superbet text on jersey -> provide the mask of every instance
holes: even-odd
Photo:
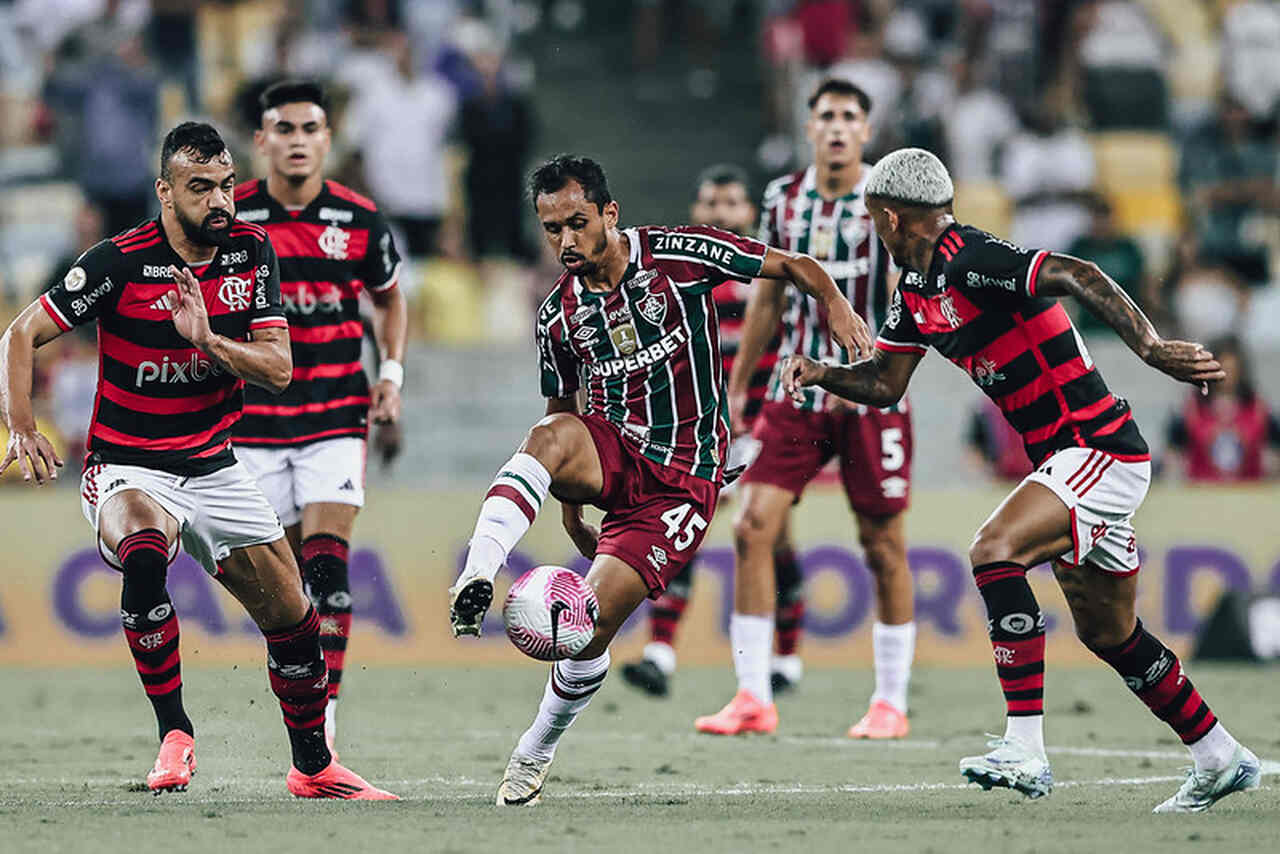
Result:
[[[264,227],[279,256],[282,298],[290,329],[293,369],[291,385],[278,397],[258,388],[247,389],[244,417],[235,430],[236,444],[251,446],[301,445],[328,438],[366,435],[370,388],[360,361],[363,328],[358,308],[361,289],[377,293],[390,292],[398,283],[400,259],[387,224],[372,201],[333,181],[326,181],[320,194],[302,210],[287,210],[267,192],[265,179],[242,183],[235,191],[238,217]]]
[[[606,294],[589,292],[578,277],[565,273],[538,311],[537,330],[542,392],[545,397],[570,397],[585,381],[588,412],[606,418],[645,458],[712,482],[720,480],[729,442],[723,395],[723,364],[720,353],[718,319],[711,290],[727,280],[750,281],[761,270],[767,247],[760,242],[707,226],[669,228],[644,227],[625,230],[630,246],[629,264],[618,287]]]
[[[189,477],[200,476],[234,464],[229,433],[241,414],[244,381],[224,371],[178,333],[172,321],[169,293],[176,288],[169,266],[188,266],[171,248],[157,219],[95,245],[80,258],[61,283],[39,298],[42,306],[62,330],[97,320],[99,329],[100,370],[93,417],[89,428],[87,465],[113,463],[142,466]],[[191,269],[199,281],[212,332],[237,340],[247,340],[253,329],[287,326],[281,303],[277,259],[265,232],[256,225],[233,223],[228,244],[218,248],[209,264]]]

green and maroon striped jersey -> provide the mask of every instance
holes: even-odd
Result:
[[[543,396],[566,398],[585,386],[587,411],[608,419],[647,459],[706,480],[720,481],[729,441],[718,319],[712,290],[728,280],[748,282],[760,272],[767,247],[760,242],[711,227],[648,227],[625,230],[630,246],[629,264],[619,285],[605,294],[588,291],[579,277],[565,272],[538,311],[536,332]]]
[[[817,190],[815,166],[780,177],[768,185],[763,196],[760,240],[769,245],[809,255],[820,263],[870,329],[877,329],[883,320],[889,300],[888,274],[893,268],[891,258],[876,235],[862,192],[870,169],[865,163],[861,180],[850,194],[833,200],[824,199]],[[797,353],[825,363],[846,364],[851,361],[848,351],[832,343],[826,316],[817,300],[790,286],[783,321],[784,332],[780,358]],[[792,401],[803,411],[823,410],[830,394],[816,387],[805,390],[803,403]],[[791,401],[775,375],[769,394],[770,401]]]

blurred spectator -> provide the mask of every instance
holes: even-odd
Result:
[[[372,74],[355,93],[346,128],[351,142],[359,149],[365,183],[382,211],[403,234],[409,255],[418,257],[435,253],[440,229],[448,204],[448,184],[446,175],[445,144],[457,107],[451,86],[435,74],[416,72],[409,40],[402,34],[389,35],[385,52],[395,65],[389,73]]]
[[[111,46],[109,50],[72,69],[59,69],[47,83],[45,97],[49,105],[60,112],[67,125],[59,128],[60,141],[70,170],[92,203],[102,211],[106,233],[116,234],[147,218],[152,197],[155,166],[151,159],[158,140],[158,80],[143,49],[140,35],[107,31],[100,34],[100,40]]]
[[[1141,6],[1131,0],[1107,0],[1098,3],[1088,4],[1081,10],[1085,21],[1085,31],[1081,42],[1079,59],[1083,76],[1084,98],[1094,128],[1161,128],[1167,125],[1167,93],[1164,76],[1164,43],[1159,31]]]
[[[166,77],[175,77],[182,82],[188,112],[198,112],[201,108],[199,61],[199,46],[197,40],[197,14],[201,0],[151,0],[152,13],[148,29],[148,50]]]
[[[1232,270],[1199,253],[1194,241],[1187,239],[1180,248],[1182,258],[1172,285],[1171,307],[1175,322],[1182,335],[1194,340],[1205,341],[1228,335],[1240,328],[1249,297],[1247,288]]]
[[[1226,94],[1220,100],[1217,116],[1188,139],[1183,149],[1180,171],[1180,182],[1187,196],[1197,238],[1204,254],[1229,267],[1250,284],[1263,284],[1268,278],[1266,250],[1253,232],[1252,225],[1260,208],[1277,208],[1277,147],[1257,131],[1244,104]]]
[[[685,82],[689,94],[697,98],[712,98],[719,84],[717,69],[723,34],[731,19],[737,4],[736,0],[681,0],[682,16],[671,15],[664,0],[634,0],[632,59],[637,77],[637,93],[641,98],[654,99],[662,97],[667,89],[655,76],[664,43],[677,40],[684,41],[688,57],[684,65],[688,69]]]
[[[1209,347],[1221,363],[1226,377],[1223,381],[1209,386],[1208,396],[1197,390],[1188,393],[1181,411],[1170,420],[1167,438],[1171,459],[1167,469],[1180,468],[1187,480],[1198,482],[1235,482],[1260,480],[1276,474],[1275,452],[1280,446],[1280,421],[1256,392],[1251,366],[1237,338],[1230,336],[1209,343]]]
[[[885,26],[885,52],[897,75],[898,89],[880,114],[882,127],[875,129],[878,153],[902,147],[917,147],[931,151],[944,159],[948,158],[942,117],[955,98],[955,86],[946,74],[928,65],[931,47],[924,19],[913,10],[900,9],[891,16]]]
[[[42,288],[42,292],[47,292],[61,281],[83,253],[107,236],[101,212],[91,204],[84,204],[77,210],[73,224],[72,243],[53,264]],[[73,327],[72,334],[84,336],[91,341],[96,341],[95,328],[89,324]]]
[[[1231,5],[1224,16],[1222,49],[1224,86],[1230,96],[1245,107],[1252,117],[1260,120],[1272,118],[1280,102],[1280,6],[1272,0],[1249,0]]]
[[[999,481],[1010,482],[1019,482],[1033,470],[1021,436],[1010,424],[996,404],[984,396],[970,415],[967,442],[970,454],[980,469]]]
[[[1133,300],[1142,306],[1150,302],[1145,287],[1145,267],[1143,255],[1137,243],[1130,236],[1119,233],[1110,202],[1101,195],[1090,198],[1089,205],[1091,216],[1089,231],[1071,243],[1067,251],[1072,255],[1094,262],[1109,276],[1117,282]],[[1085,309],[1077,315],[1077,326],[1081,331],[1092,332],[1111,330],[1109,326]]]
[[[1086,136],[1079,128],[1069,125],[1057,100],[1047,96],[1021,110],[1025,129],[1010,139],[1003,159],[1002,184],[1016,205],[1011,227],[1011,241],[1023,245],[1062,251],[1089,228],[1090,214],[1087,205],[1095,176],[1094,155]]]
[[[480,91],[463,102],[459,116],[460,134],[470,154],[464,180],[468,199],[467,226],[471,250],[476,257],[497,256],[536,261],[536,254],[523,237],[523,225],[528,214],[523,188],[525,166],[535,131],[535,119],[531,99],[503,78],[503,55],[495,48],[493,39],[479,40],[470,60],[483,82]]]
[[[950,172],[957,183],[987,182],[995,179],[997,159],[1006,143],[1020,127],[1014,110],[1003,95],[981,82],[978,63],[972,60],[960,60],[953,70],[957,92],[948,109],[945,121]]]

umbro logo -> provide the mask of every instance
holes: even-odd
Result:
[[[354,485],[351,479],[347,479],[339,488],[340,491],[354,491],[355,489]]]

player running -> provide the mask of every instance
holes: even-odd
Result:
[[[859,541],[875,584],[877,616],[872,632],[876,685],[867,711],[846,733],[853,738],[897,739],[908,735],[907,694],[915,641],[913,586],[906,553],[903,512],[907,509],[913,436],[904,400],[881,409],[850,405],[817,388],[793,400],[776,380],[752,432],[761,443],[760,452],[742,478],[743,502],[735,522],[735,599],[730,628],[739,691],[720,712],[696,719],[698,731],[725,735],[775,731],[779,717],[770,692],[769,657],[773,628],[775,554],[792,509],[808,485],[833,456],[839,458],[842,485],[857,521]],[[822,82],[809,99],[808,137],[814,148],[814,165],[771,182],[764,196],[761,241],[816,257],[867,323],[874,328],[883,317],[897,276],[868,216],[864,193],[869,167],[861,161],[863,148],[870,136],[870,98],[855,85],[837,78]],[[821,362],[846,363],[850,355],[829,343],[824,313],[816,302],[776,281],[759,283],[748,304],[740,353],[729,381],[730,409],[737,421],[754,368],[781,320],[785,328],[781,354],[803,354]],[[802,673],[799,657],[782,665],[785,677],[797,681]]]
[[[988,613],[988,628],[1008,713],[1005,736],[991,742],[989,754],[961,759],[961,773],[984,788],[1009,787],[1035,798],[1051,792],[1052,780],[1043,740],[1044,620],[1026,577],[1027,568],[1051,559],[1081,641],[1119,673],[1129,688],[1188,745],[1195,764],[1178,792],[1155,808],[1156,812],[1201,812],[1229,793],[1259,787],[1259,759],[1230,735],[1192,685],[1176,655],[1145,629],[1134,614],[1139,552],[1131,520],[1149,488],[1150,456],[1127,403],[1109,392],[1057,297],[1071,296],[1112,327],[1144,362],[1178,380],[1201,384],[1222,379],[1220,364],[1198,343],[1163,339],[1125,292],[1092,263],[1044,250],[1025,250],[978,229],[958,224],[952,216],[953,185],[939,159],[921,149],[901,149],[880,160],[867,180],[866,195],[877,232],[904,272],[870,360],[838,368],[796,356],[782,370],[787,391],[799,398],[811,386],[878,407],[900,399],[918,362],[930,346],[966,371],[1022,435],[1028,455],[1037,467],[982,524],[969,550],[974,574]]]
[[[695,560],[690,559],[653,604],[650,614],[651,641],[644,648],[642,660],[623,665],[622,679],[654,696],[666,696],[677,661],[673,645],[675,631],[689,601]],[[696,225],[708,225],[745,236],[755,225],[756,210],[750,199],[746,174],[737,166],[717,165],[704,170],[697,180],[690,222]],[[777,587],[776,633],[777,653],[775,665],[796,655],[804,607],[803,579],[785,529],[775,552]],[[780,339],[776,333],[748,381],[748,396],[741,419],[747,427],[732,438],[727,466],[730,471],[748,464],[760,445],[746,433],[760,410],[777,361]],[[713,290],[719,323],[723,373],[730,374],[739,348],[741,324],[751,289],[750,284],[731,278]],[[776,668],[773,677],[775,691],[790,683]],[[726,499],[737,484],[722,489],[721,500]]]
[[[546,238],[566,269],[538,311],[536,336],[547,416],[532,428],[517,453],[501,468],[482,505],[463,570],[450,595],[454,635],[477,634],[493,593],[492,581],[551,493],[563,503],[563,525],[578,549],[593,561],[588,577],[601,607],[593,640],[576,658],[554,663],[536,719],[515,748],[496,796],[499,806],[537,803],[560,736],[589,702],[608,673],[610,641],[623,622],[646,597],[657,598],[698,549],[716,507],[729,443],[713,288],[729,279],[788,278],[820,300],[830,315],[832,335],[853,353],[869,352],[871,335],[816,261],[706,226],[618,228],[619,204],[611,199],[603,170],[592,160],[561,155],[538,168],[530,178],[531,195]],[[607,511],[599,531],[583,521],[581,505],[589,503]],[[579,413],[576,394],[585,385],[587,408]]]
[[[167,567],[181,543],[245,608],[266,637],[269,684],[279,699],[293,752],[286,788],[297,797],[395,800],[337,763],[326,746],[323,731],[327,678],[316,611],[308,602],[277,516],[232,450],[229,432],[240,415],[245,381],[279,393],[289,384],[292,366],[275,252],[263,229],[234,219],[232,158],[214,127],[184,122],[165,136],[156,188],[161,216],[90,248],[57,286],[22,311],[0,341],[0,408],[11,435],[0,472],[17,460],[25,479],[43,483],[63,464],[34,425],[31,401],[33,351],[77,325],[98,321],[100,373],[81,486],[82,510],[93,528],[103,560],[122,573],[121,620],[141,681],[155,712],[163,744],[146,784],[155,792],[186,789],[196,769],[192,723],[183,707],[178,621],[165,586]]]
[[[293,372],[291,385],[278,397],[254,387],[247,388],[243,417],[235,428],[236,455],[255,478],[281,520],[320,618],[322,648],[330,676],[324,733],[332,751],[336,734],[336,713],[353,607],[348,576],[348,549],[355,518],[364,501],[367,420],[388,425],[399,420],[407,326],[406,300],[397,285],[400,262],[390,231],[372,201],[322,176],[330,144],[327,101],[321,87],[309,81],[287,81],[268,88],[260,98],[261,126],[255,133],[255,143],[269,165],[268,178],[241,183],[235,194],[240,219],[261,224],[279,255],[283,303],[290,327]],[[373,298],[378,349],[382,357],[378,382],[371,389],[361,365],[362,325],[358,303],[363,290]]]

